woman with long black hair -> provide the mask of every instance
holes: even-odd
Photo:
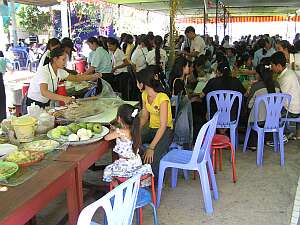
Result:
[[[160,81],[158,76],[159,68],[153,65],[149,66],[137,73],[137,80],[138,86],[142,93],[142,113],[140,116],[140,124],[142,129],[142,143],[147,143],[149,144],[145,152],[144,157],[144,162],[151,164],[153,172],[157,180],[159,171],[159,163],[162,157],[168,152],[169,146],[172,141],[173,133],[173,126],[171,108],[170,100],[163,87]],[[145,125],[149,122],[149,125]]]
[[[50,100],[58,101],[62,101],[67,104],[72,102],[75,100],[72,98],[67,96],[63,96],[56,93],[59,81],[63,81],[64,80],[82,82],[80,81],[93,80],[98,79],[100,75],[69,75],[64,69],[66,61],[67,56],[63,48],[54,48],[50,53],[50,62],[41,68],[33,78],[30,83],[30,85],[26,102],[26,105],[29,106],[33,103],[43,108],[44,108],[50,105]]]
[[[254,121],[254,104],[255,100],[258,96],[270,93],[273,93],[280,92],[279,84],[273,80],[273,75],[271,63],[271,59],[269,57],[261,60],[261,62],[256,68],[256,73],[257,71],[256,78],[257,82],[253,83],[253,84],[250,88],[247,94],[248,98],[247,99],[247,106],[250,111],[248,122],[249,123]],[[251,131],[250,136],[248,147],[248,148],[252,150],[256,150],[257,141],[257,137],[254,131]],[[258,118],[259,124],[263,124],[265,120],[266,116],[266,111],[265,107],[262,103],[259,108],[259,113]]]
[[[38,70],[44,66],[44,65],[48,64],[50,60],[49,55],[50,55],[50,51],[51,51],[56,48],[61,47],[61,42],[56,38],[53,38],[49,39],[46,46],[46,50],[42,56],[39,62],[39,64],[37,68],[37,70]]]
[[[109,83],[113,88],[114,86],[114,77],[112,73],[112,65],[111,58],[108,52],[101,46],[100,45],[96,37],[90,37],[87,41],[87,43],[89,47],[92,51],[89,56],[88,63],[89,61],[89,66],[87,70],[84,74],[88,75],[90,74],[97,73],[101,73],[102,75],[102,79],[103,79]],[[97,95],[101,93],[103,85],[101,79],[98,79],[97,84],[97,88],[96,93]]]
[[[160,67],[161,69],[161,71],[165,72],[165,68],[167,60],[168,60],[166,52],[164,49],[162,49],[163,40],[161,36],[158,35],[154,37],[154,49],[148,52],[146,59],[148,65],[156,65]]]
[[[275,53],[276,52],[274,48],[273,47],[273,42],[272,38],[268,37],[269,38],[260,39],[257,44],[258,44],[259,48],[254,54],[253,63],[254,66],[256,67],[260,62],[263,58],[269,57]]]

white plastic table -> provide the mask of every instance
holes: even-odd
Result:
[[[112,108],[107,109],[103,112],[99,114],[92,116],[81,119],[80,118],[80,122],[87,122],[100,123],[106,125],[113,122],[116,118],[117,116],[117,112],[118,108],[116,107]],[[125,101],[125,103],[135,106],[136,106],[140,103],[137,101]]]

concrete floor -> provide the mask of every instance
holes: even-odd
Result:
[[[256,168],[256,152],[249,151],[243,154],[240,149],[237,153],[237,172],[238,180],[235,185],[231,179],[231,169],[228,152],[224,152],[223,163],[223,171],[219,172],[216,176],[219,193],[219,200],[213,202],[214,212],[211,216],[206,215],[203,208],[203,199],[198,177],[194,180],[184,181],[182,173],[180,173],[177,186],[174,190],[169,187],[169,181],[168,176],[165,182],[165,186],[162,193],[161,204],[158,210],[159,225],[184,225],[188,224],[195,225],[201,224],[216,225],[289,225],[290,221],[298,178],[300,173],[300,141],[290,141],[285,147],[286,163],[285,167],[280,167],[279,162],[279,155],[275,154],[271,148],[265,146],[264,165],[260,168]],[[39,214],[38,219],[38,224],[49,225],[57,224],[66,212],[65,196],[62,196]],[[91,183],[99,184],[100,172],[95,172],[89,171],[86,175],[86,179]],[[144,214],[144,225],[149,225],[153,224],[152,219],[151,209],[147,207],[143,210]],[[98,198],[89,194],[87,204]]]

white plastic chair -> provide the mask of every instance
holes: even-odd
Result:
[[[80,214],[78,220],[77,225],[85,225],[90,224],[96,225],[97,223],[91,221],[95,213],[98,208],[103,208],[105,213],[105,219],[109,225],[130,225],[132,222],[138,194],[140,183],[140,179],[141,175],[136,175],[125,182],[121,184],[101,198],[93,203],[84,208]]]

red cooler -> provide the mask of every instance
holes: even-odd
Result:
[[[22,87],[22,97],[23,97],[27,94],[30,84],[31,83],[24,83]]]
[[[65,83],[63,82],[59,82],[57,88],[56,94],[63,95],[63,96],[67,96],[67,92],[66,90]],[[66,104],[62,101],[59,101],[60,106],[64,106]]]
[[[75,67],[77,72],[80,73],[84,73],[85,71],[85,69],[86,61],[82,60],[79,60],[75,62]]]

